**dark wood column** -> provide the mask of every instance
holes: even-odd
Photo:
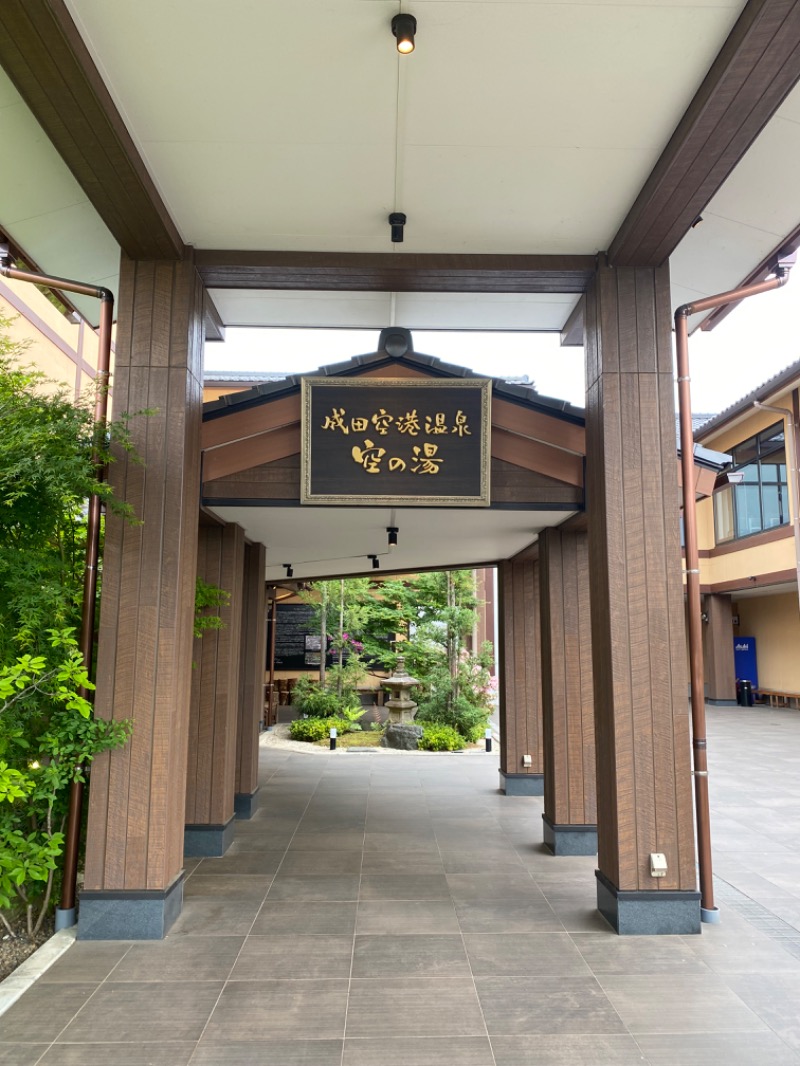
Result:
[[[79,934],[81,938],[153,938],[163,936],[181,909],[184,809],[199,486],[199,437],[202,399],[203,289],[190,257],[182,262],[131,261],[123,256],[113,381],[115,410],[134,412],[148,407],[155,413],[131,421],[133,443],[142,463],[121,455],[109,472],[117,495],[131,505],[142,524],[128,525],[110,513],[106,524],[96,703],[99,716],[133,720],[133,736],[125,749],[98,757],[92,766],[84,889],[80,899]]]
[[[598,768],[598,907],[620,933],[699,933],[700,909],[696,888],[684,621],[679,534],[669,272],[668,264],[656,269],[600,267],[587,293],[585,324],[587,379],[587,491],[589,526],[592,632]],[[651,877],[651,853],[666,855],[667,876]]]
[[[541,695],[538,561],[521,562],[507,561],[498,566],[499,618],[499,647],[498,660],[500,664],[499,705],[500,725],[500,789],[508,795],[542,795],[544,769],[541,724]]]
[[[592,677],[588,545],[586,532],[566,532],[551,527],[540,535],[540,568],[541,658],[544,758],[544,842],[555,855],[591,855],[597,852],[597,816],[593,681]]]
[[[703,597],[703,611],[707,620],[703,628],[704,669],[706,685],[706,698],[709,703],[721,705],[736,705],[736,686],[731,595],[709,594]]]
[[[240,651],[238,717],[236,759],[236,775],[234,805],[236,818],[250,818],[257,808],[259,745],[260,724],[263,715],[266,660],[266,592],[265,575],[266,547],[261,544],[245,544]]]
[[[223,526],[200,526],[198,549],[198,574],[204,581],[224,589],[229,595],[229,602],[219,610],[222,628],[205,632],[194,644],[195,667],[192,678],[186,799],[185,855],[217,856],[224,854],[233,839],[236,769],[240,655],[245,542],[243,529],[235,523]]]

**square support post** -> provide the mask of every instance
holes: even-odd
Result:
[[[189,732],[186,808],[185,854],[193,856],[218,856],[224,854],[233,839],[238,717],[240,655],[245,542],[243,529],[234,523],[223,526],[205,524],[199,530],[198,575],[206,582],[219,587],[228,593],[229,601],[218,610],[222,628],[208,630],[194,641],[195,668],[193,672]]]
[[[249,819],[257,809],[260,724],[263,716],[266,662],[266,589],[265,578],[266,550],[264,544],[245,544],[239,676],[239,702],[236,759],[236,778],[234,804],[236,818]]]
[[[499,694],[500,740],[500,789],[507,795],[542,795],[544,774],[541,716],[541,690],[539,616],[539,584],[538,561],[515,562],[506,560],[498,568],[499,614],[499,659],[501,663]]]
[[[598,908],[619,933],[699,933],[700,905],[696,884],[686,667],[686,648],[680,555],[669,269],[667,265],[650,269],[599,267],[586,295],[585,342],[587,373],[587,482],[598,789]],[[663,853],[668,861],[666,877],[651,876],[650,853]]]
[[[596,768],[589,584],[588,537],[585,532],[567,532],[551,527],[540,536],[540,587],[542,696],[545,782],[543,824],[545,845],[556,855],[593,855],[597,853],[597,831]]]
[[[163,937],[182,907],[182,869],[187,733],[191,679],[191,657],[200,477],[199,448],[202,396],[203,314],[204,290],[189,251],[182,262],[122,260],[113,386],[115,410],[134,412],[149,407],[153,414],[132,419],[131,435],[140,463],[122,453],[109,471],[116,496],[130,504],[141,524],[132,525],[109,513],[106,523],[95,711],[100,717],[132,720],[134,733],[125,748],[99,756],[92,765],[84,887],[80,897],[78,936],[84,939],[151,939]]]

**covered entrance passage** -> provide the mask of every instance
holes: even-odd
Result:
[[[98,662],[97,713],[136,721],[132,742],[93,767],[81,936],[163,937],[182,910],[185,826],[213,828],[224,848],[234,806],[253,807],[255,753],[251,713],[258,679],[245,676],[222,638],[212,709],[226,727],[197,729],[197,742],[221,738],[220,762],[188,750],[192,717],[191,629],[200,503],[225,480],[288,461],[293,413],[263,427],[260,464],[214,468],[214,452],[235,454],[233,438],[210,448],[203,435],[237,415],[202,422],[203,341],[235,325],[325,325],[548,329],[586,350],[586,466],[579,483],[563,474],[578,451],[533,429],[535,409],[500,393],[494,460],[523,471],[504,491],[571,490],[565,512],[544,495],[547,511],[566,517],[585,492],[587,530],[548,522],[523,529],[514,510],[492,506],[472,528],[471,561],[502,564],[507,792],[542,772],[552,850],[583,846],[598,827],[597,903],[621,931],[682,932],[698,930],[678,529],[670,322],[674,305],[768,273],[778,253],[797,243],[797,208],[789,158],[800,149],[795,83],[800,75],[800,12],[784,0],[676,5],[420,3],[416,52],[400,56],[390,27],[397,3],[303,5],[163,5],[151,0],[9,0],[0,12],[3,114],[14,164],[0,178],[1,223],[21,254],[51,273],[95,280],[118,294],[114,400],[117,410],[156,409],[134,435],[143,466],[121,459],[111,477],[144,524],[129,528],[109,519]],[[226,633],[254,633],[261,613],[253,576],[295,559],[269,556],[271,531],[245,538],[254,509],[241,506],[216,533],[201,532],[204,565],[230,575],[240,601]],[[542,739],[528,726],[541,672]],[[559,470],[529,463],[542,443]],[[593,723],[598,784],[587,786]],[[650,856],[666,855],[666,876],[654,879]],[[419,542],[442,540],[419,523]],[[542,671],[529,670],[540,647]]]

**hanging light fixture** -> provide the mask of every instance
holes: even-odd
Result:
[[[417,21],[415,17],[409,14],[399,13],[393,17],[391,24],[392,31],[397,41],[397,51],[402,54],[409,54],[414,51],[415,45],[415,37],[417,26]]]
[[[391,550],[398,545],[398,535],[399,531],[398,527],[391,526],[386,529],[388,536],[388,548]]]

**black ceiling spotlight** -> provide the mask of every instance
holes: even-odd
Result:
[[[398,535],[399,531],[398,527],[387,527],[388,541],[388,546],[390,550],[397,546],[398,542]]]
[[[371,554],[367,556],[372,562],[372,569],[376,570],[380,568],[380,564],[378,556],[374,554]]]
[[[293,578],[293,569],[292,564],[282,564],[286,570],[286,578]]]
[[[392,243],[402,243],[404,239],[404,227],[407,221],[407,217],[404,213],[398,212],[393,212],[387,217],[391,228],[391,239]]]
[[[415,17],[409,14],[399,13],[393,17],[391,24],[392,31],[397,41],[397,51],[402,54],[410,54],[415,49],[415,37],[417,26],[417,21]]]

